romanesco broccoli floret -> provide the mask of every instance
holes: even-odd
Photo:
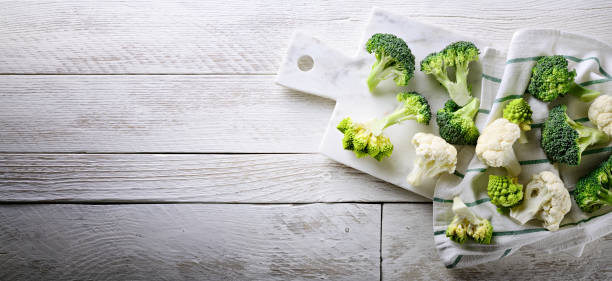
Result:
[[[576,70],[569,71],[568,66],[568,62],[563,56],[555,55],[553,56],[544,56],[539,58],[532,70],[532,74],[530,82],[528,86],[528,92],[536,98],[545,102],[550,102],[569,93],[579,98],[584,102],[589,102],[595,99],[601,93],[587,89],[575,83],[574,79],[576,75]]]
[[[493,204],[502,210],[512,207],[519,204],[523,198],[523,185],[519,184],[516,177],[489,175],[489,179],[487,187],[487,191],[488,195],[491,199],[491,203]]]
[[[469,70],[469,64],[473,61],[478,61],[479,50],[472,42],[461,41],[450,44],[441,51],[437,53],[433,53],[429,55],[421,61],[421,71],[427,74],[433,75],[446,89],[451,99],[460,106],[465,106],[472,99],[471,88],[467,81]],[[450,79],[449,71],[453,66],[455,69],[455,75],[454,79]]]
[[[414,120],[419,123],[428,124],[431,118],[430,106],[425,98],[416,92],[406,92],[397,94],[397,100],[402,103],[396,110],[382,118],[376,118],[364,123],[354,123],[350,117],[345,118],[337,125],[337,129],[344,134],[342,144],[344,149],[354,151],[355,155],[360,158],[368,155],[379,161],[391,155],[393,150],[393,145],[387,136],[383,136],[383,130],[388,127],[406,120]]]
[[[398,86],[404,86],[408,84],[409,80],[413,77],[415,65],[415,58],[405,41],[392,34],[388,34],[376,33],[366,42],[366,50],[370,53],[374,53],[377,61],[373,64],[372,69],[368,77],[367,82],[370,91],[373,91],[380,82],[392,77]]]
[[[507,104],[503,110],[503,117],[513,123],[519,125],[521,132],[519,139],[519,143],[528,143],[527,139],[525,135],[525,131],[531,131],[532,115],[533,111],[531,109],[530,105],[522,98],[512,100]]]

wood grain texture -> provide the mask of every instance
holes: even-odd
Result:
[[[310,280],[314,279],[347,280],[379,280],[380,204],[327,204],[258,206],[254,205],[215,205],[189,204],[167,205],[55,205],[0,205],[0,279],[5,280],[259,280]]]
[[[231,155],[183,155],[110,154],[102,155],[78,154],[0,154],[0,202],[211,202],[270,203],[345,202],[426,202],[430,200],[328,159],[318,154]]]
[[[460,3],[451,0],[431,1],[313,1],[306,3],[273,0],[255,1],[121,1],[103,2],[84,0],[58,1],[3,1],[0,14],[0,73],[267,73],[276,73],[291,34],[296,29],[305,29],[334,47],[353,54],[372,6],[379,6],[426,23],[442,26],[454,31],[488,40],[497,48],[505,49],[514,31],[520,28],[556,28],[593,36],[605,42],[612,42],[612,28],[609,16],[612,8],[606,0],[580,2],[545,0],[492,1]]]
[[[0,75],[0,151],[7,152],[248,152],[293,152],[316,152],[334,105],[332,101],[293,91],[274,84],[274,77],[253,75],[228,76],[155,75],[83,76],[59,75]]]
[[[550,254],[526,247],[514,254],[497,261],[468,268],[456,269],[445,269],[436,252],[432,235],[432,206],[420,204],[383,204],[382,238],[382,274],[383,280],[446,280],[450,279],[469,280],[530,280],[534,278],[541,280],[610,280],[612,276],[612,270],[610,266],[610,253],[612,249],[612,235],[606,236],[587,245],[581,258],[576,258],[564,253]]]

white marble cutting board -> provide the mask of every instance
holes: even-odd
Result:
[[[427,98],[432,108],[433,115],[449,99],[445,89],[433,78],[419,71],[420,61],[430,53],[439,51],[452,42],[463,40],[474,42],[481,51],[481,57],[488,45],[479,40],[459,35],[440,28],[420,23],[374,7],[365,31],[357,47],[357,53],[353,58],[326,46],[318,40],[300,32],[295,33],[289,47],[288,53],[280,69],[276,83],[293,89],[336,100],[336,105],[320,146],[321,153],[339,162],[426,197],[433,198],[434,183],[424,186],[417,187],[409,185],[406,181],[406,177],[413,167],[414,151],[411,142],[412,136],[418,132],[439,133],[434,117],[428,126],[409,121],[388,128],[384,131],[394,145],[393,155],[379,162],[369,157],[356,158],[352,151],[344,150],[341,143],[343,136],[335,127],[344,117],[350,117],[355,121],[363,121],[382,116],[394,110],[398,104],[395,97],[398,92],[404,90],[419,92]],[[365,82],[375,58],[365,50],[365,44],[373,33],[392,33],[406,41],[416,58],[415,74],[407,87],[397,87],[391,79],[381,82],[375,93],[370,93]],[[472,63],[469,79],[474,97],[480,97],[482,69],[480,63]],[[298,66],[298,60],[306,56],[312,58],[313,64],[312,69],[303,72]],[[461,147],[457,146],[459,154],[461,158]],[[459,159],[467,162],[471,159]]]

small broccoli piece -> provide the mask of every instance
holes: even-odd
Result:
[[[519,143],[528,143],[527,139],[525,135],[525,131],[531,131],[532,115],[533,111],[531,109],[529,104],[522,98],[512,100],[507,104],[503,110],[503,117],[513,123],[519,125],[521,132],[519,139]]]
[[[404,86],[408,84],[409,80],[413,77],[415,65],[415,58],[405,41],[391,34],[386,34],[376,33],[366,42],[366,49],[368,53],[375,52],[376,60],[368,77],[367,82],[370,91],[373,91],[381,81],[392,77],[398,86]]]
[[[468,104],[461,108],[452,100],[448,100],[443,108],[437,111],[437,118],[436,120],[439,127],[439,135],[450,144],[463,145],[475,145],[480,134],[473,120],[479,109],[479,99],[474,98]]]
[[[579,98],[584,102],[589,102],[595,99],[601,93],[587,89],[575,83],[574,79],[576,75],[576,70],[569,71],[568,66],[568,62],[563,56],[555,55],[553,56],[545,56],[541,57],[537,60],[535,65],[532,69],[532,74],[530,82],[528,86],[528,92],[536,98],[545,102],[550,102],[569,93]]]
[[[449,45],[439,52],[430,54],[420,62],[421,71],[427,74],[433,75],[447,90],[451,99],[460,106],[465,106],[472,99],[471,88],[467,80],[470,62],[474,61],[478,61],[479,50],[472,42],[460,41]],[[451,67],[455,67],[455,74],[454,81],[449,76],[449,71]]]
[[[612,157],[600,165],[600,166],[578,181],[574,193],[574,197],[576,202],[580,209],[586,212],[593,212],[606,205],[612,205],[612,192],[610,189],[612,182]]]
[[[364,123],[356,123],[352,121],[350,117],[345,118],[337,125],[337,129],[344,134],[342,144],[344,149],[354,151],[355,155],[360,158],[368,155],[379,161],[392,154],[393,146],[389,138],[382,134],[384,129],[390,126],[406,120],[414,120],[419,123],[428,124],[431,118],[430,106],[425,98],[416,92],[406,92],[397,94],[397,99],[401,104],[396,110],[382,118],[376,118]]]
[[[516,177],[489,175],[489,179],[487,189],[488,196],[491,198],[491,203],[498,207],[502,209],[509,208],[519,204],[523,199],[523,186],[517,182],[517,178]]]
[[[609,138],[606,134],[596,129],[579,124],[574,121],[566,114],[567,105],[559,105],[550,110],[548,118],[543,124],[541,141],[541,145],[548,159],[552,162],[564,163],[571,166],[576,166],[580,164],[582,152],[589,146],[608,142]]]
[[[460,197],[454,197],[452,209],[455,215],[451,223],[447,228],[446,232],[446,236],[458,243],[464,243],[467,237],[471,237],[477,242],[481,244],[490,244],[493,233],[493,228],[490,222],[486,219],[481,218],[475,215],[465,204]]]

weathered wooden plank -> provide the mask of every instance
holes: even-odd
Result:
[[[273,76],[246,75],[230,76],[155,75],[119,76],[14,75],[0,76],[0,151],[7,152],[256,152],[316,152],[334,105],[333,101],[289,90],[275,84]]]
[[[545,0],[494,1],[462,3],[450,0],[424,1],[389,0],[382,3],[367,1],[313,1],[297,4],[292,2],[272,0],[256,1],[139,1],[127,0],[106,2],[102,6],[98,1],[73,0],[69,1],[2,1],[0,19],[0,73],[270,73],[274,73],[278,68],[292,32],[299,28],[308,30],[325,42],[352,55],[354,51],[372,6],[377,5],[418,20],[491,41],[496,48],[505,49],[514,31],[519,28],[556,28],[594,36],[605,42],[612,42],[612,24],[608,18],[612,8],[606,0],[580,2]]]
[[[455,269],[446,269],[440,261],[435,249],[432,236],[432,206],[428,204],[383,204],[382,240],[382,274],[383,280],[446,280],[455,278],[462,280],[531,280],[535,278],[539,280],[610,280],[612,276],[610,261],[612,257],[612,234],[604,237],[587,245],[581,258],[576,258],[564,253],[559,253],[550,255],[528,247],[521,249],[516,253],[501,260],[469,268]]]
[[[318,154],[228,155],[200,154],[190,155],[106,154],[102,155],[80,154],[0,154],[0,202],[26,202],[44,201],[67,202],[218,202],[273,203],[342,202],[424,202],[429,200],[328,159]]]
[[[316,279],[343,280],[379,280],[380,204],[368,204],[255,205],[204,205],[200,204],[138,205],[0,205],[0,279],[5,280],[299,280]]]

